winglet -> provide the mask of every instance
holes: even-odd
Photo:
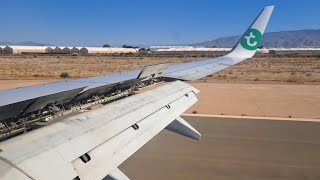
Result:
[[[251,58],[253,56],[260,45],[262,38],[274,8],[274,6],[266,6],[261,12],[255,20],[242,36],[237,43],[233,48],[230,54],[226,56],[229,57],[233,58],[236,63],[247,58]]]
[[[196,140],[200,140],[202,136],[201,134],[188,123],[183,119],[180,117],[177,118],[165,128],[165,129],[176,133],[182,135]]]

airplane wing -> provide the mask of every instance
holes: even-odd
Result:
[[[91,111],[72,116],[64,120],[14,138],[5,141],[0,144],[1,149],[0,158],[1,169],[6,172],[0,174],[0,179],[17,179],[21,178],[38,179],[73,179],[77,177],[81,179],[101,179],[110,173],[112,174],[118,166],[163,129],[167,127],[174,131],[174,128],[183,129],[183,133],[195,139],[200,139],[201,135],[179,116],[197,101],[196,94],[199,91],[189,85],[180,81],[176,81],[165,86],[123,99]]]
[[[0,125],[21,128],[23,122],[33,121],[43,118],[44,114],[50,111],[57,122],[10,139],[0,142],[0,179],[103,179],[106,175],[108,179],[129,179],[118,168],[118,166],[156,135],[164,129],[198,140],[201,138],[201,134],[179,116],[197,101],[196,95],[199,90],[181,81],[166,83],[162,86],[140,93],[106,104],[106,100],[124,97],[120,94],[136,87],[141,87],[151,84],[155,78],[159,83],[162,79],[179,80],[194,80],[208,75],[230,66],[253,56],[259,46],[264,32],[272,12],[273,5],[264,9],[240,39],[231,52],[225,56],[207,60],[169,65],[169,64],[149,66],[140,71],[130,71],[94,77],[15,89],[0,92]],[[86,109],[80,112],[79,109]],[[5,131],[6,134],[12,131]],[[131,94],[125,93],[126,96]]]

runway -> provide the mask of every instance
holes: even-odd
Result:
[[[185,117],[186,120],[202,133],[203,137],[201,141],[195,141],[167,131],[162,132],[148,143],[119,167],[122,171],[132,179],[210,179],[237,180],[242,179],[246,180],[255,179],[286,179],[290,180],[299,179],[320,179],[320,123],[314,122],[277,121],[248,119],[216,118],[207,117]]]

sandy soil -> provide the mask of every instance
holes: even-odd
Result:
[[[146,65],[164,63],[168,62],[172,63],[185,62],[210,58],[215,55],[197,54],[173,54],[147,55],[140,54],[136,55],[109,56],[101,55],[86,56],[56,55],[4,55],[0,56],[0,79],[59,79],[62,72],[66,72],[71,78],[75,78],[93,76],[127,70],[140,69]],[[313,54],[271,55],[257,55],[253,58],[240,63],[208,77],[204,78],[203,81],[211,82],[212,81],[228,81],[237,82],[241,81],[262,82],[270,82],[293,83],[301,84],[308,83],[316,83],[320,84],[320,56]]]
[[[285,117],[314,118],[320,118],[320,86],[316,85],[295,85],[273,84],[239,84],[217,83],[190,83],[195,87],[201,91],[198,95],[199,100],[197,104],[190,108],[186,113],[213,114],[235,115],[262,116]]]
[[[59,79],[62,72],[66,72],[72,78],[76,78],[94,76],[129,70],[141,69],[145,66],[148,65],[164,63],[183,62],[191,61],[197,59],[202,59],[200,58],[190,58],[168,57],[154,57],[118,56],[81,56],[59,55],[55,56],[37,55],[11,55],[7,56],[0,56],[0,62],[1,66],[0,71],[0,79],[10,80],[11,79],[15,80],[24,79]]]
[[[0,80],[0,90],[4,90],[9,89],[23,87],[27,86],[31,86],[41,84],[53,82],[55,82],[58,80],[54,79],[56,80],[52,79],[54,80]]]
[[[265,56],[256,56],[253,58],[242,62],[236,65],[202,79],[208,82],[213,81],[219,80],[228,81],[251,81],[258,82],[265,81],[291,83],[301,84],[308,83],[320,83],[320,57],[299,56],[295,57],[279,56],[267,55]]]

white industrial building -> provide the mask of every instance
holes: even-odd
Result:
[[[115,53],[113,54],[128,53],[137,53],[138,51],[137,49],[131,48],[111,48],[95,47],[83,47],[85,48],[81,48],[80,51],[81,54],[108,54]]]
[[[70,49],[70,53],[73,54],[79,54],[80,52],[81,47],[73,47]]]
[[[7,47],[3,48],[3,53],[8,54],[14,54],[31,53],[45,53],[47,47],[43,46],[5,46]]]
[[[58,54],[59,54],[63,53],[62,48],[64,47],[60,47],[56,46],[57,47],[53,48],[53,53]]]
[[[45,49],[45,53],[50,54],[54,53],[53,52],[53,49],[56,47],[48,47]]]
[[[319,51],[320,49],[320,48],[269,48],[270,51],[274,50],[275,51]]]
[[[173,47],[171,46],[168,48],[154,49],[154,51],[190,51],[188,52],[193,51],[209,51],[220,52],[231,51],[231,48],[211,48],[199,47],[183,46]]]
[[[80,54],[99,54],[108,53],[108,52],[107,48],[97,47],[84,47],[80,49]]]
[[[150,47],[152,51],[163,52],[194,52],[205,51],[210,52],[208,51],[219,52],[227,52],[231,51],[232,48],[208,48],[202,47],[184,46],[150,46]],[[285,52],[293,52],[291,51],[298,52],[316,51],[320,51],[320,48],[263,48],[257,50],[257,53],[264,54],[270,53]]]
[[[84,47],[80,49],[80,54],[88,54],[88,49]]]
[[[139,52],[139,49],[129,48],[118,48],[114,47],[116,48],[109,48],[111,49],[111,53],[135,53]]]
[[[70,54],[71,52],[72,47],[64,47],[63,49],[62,47],[62,52],[66,54]]]
[[[109,54],[113,53],[117,54],[126,53],[136,53],[140,51],[138,49],[130,48],[119,48],[115,47],[113,48],[93,47],[69,47],[49,46],[1,46],[0,53],[11,54],[33,53],[37,53],[56,54],[105,54]]]
[[[110,48],[96,47],[84,47],[86,48],[81,48],[80,51],[80,53],[85,54],[104,54],[111,53],[111,52]]]

